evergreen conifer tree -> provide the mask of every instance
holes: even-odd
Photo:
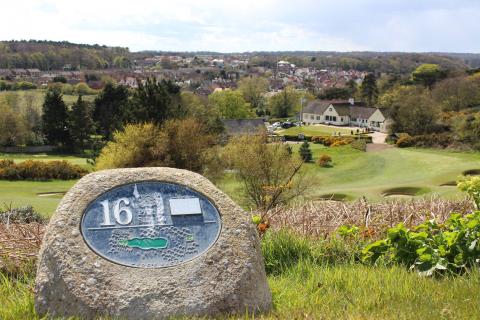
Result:
[[[43,112],[42,119],[42,131],[47,143],[53,145],[60,145],[65,148],[69,144],[70,140],[68,128],[68,111],[66,106],[59,91],[54,89],[49,89],[46,94],[42,108]]]
[[[311,162],[312,160],[312,153],[310,149],[310,145],[309,145],[308,141],[304,141],[299,150],[299,152],[301,159],[305,162]]]
[[[77,98],[77,102],[73,105],[69,115],[69,131],[70,135],[73,145],[74,149],[82,152],[91,140],[91,136],[94,130],[94,124],[92,119],[90,106],[83,100],[81,95]]]
[[[371,73],[367,75],[366,75],[360,87],[361,94],[363,99],[365,99],[369,106],[371,106],[376,102],[378,95],[378,91],[375,74]]]
[[[126,113],[127,107],[126,107],[129,95],[128,89],[124,86],[120,85],[116,86],[108,82],[105,87],[95,100],[94,104],[93,119],[95,123],[99,134],[103,136],[106,140],[110,140],[116,130],[121,130],[125,121],[127,116]]]

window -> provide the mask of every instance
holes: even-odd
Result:
[[[330,106],[329,111],[332,112],[332,108]]]
[[[313,120],[314,120],[314,115],[310,115],[310,119]]]
[[[321,120],[321,116],[316,116],[316,120],[320,121]]]

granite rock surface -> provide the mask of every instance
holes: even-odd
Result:
[[[100,171],[85,176],[66,194],[49,223],[40,252],[35,289],[35,307],[38,314],[63,317],[77,316],[83,319],[92,319],[104,315],[128,319],[161,319],[172,316],[190,315],[213,316],[224,314],[268,311],[271,307],[271,295],[268,285],[258,236],[248,214],[205,178],[198,174],[184,170],[168,168],[133,168]],[[113,263],[96,254],[86,244],[80,231],[82,215],[89,204],[102,194],[115,187],[139,181],[153,181],[168,182],[186,186],[206,196],[217,208],[221,216],[222,228],[217,241],[202,255],[192,260],[176,266],[150,269],[128,267]]]

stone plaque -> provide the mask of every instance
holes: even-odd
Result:
[[[172,266],[192,259],[204,253],[218,238],[221,227],[220,215],[214,205],[204,196],[186,187],[171,183],[153,182],[139,182],[118,187],[103,194],[90,204],[83,215],[81,225],[81,232],[88,246],[99,255],[108,260],[127,266],[147,268],[155,268]]]
[[[136,168],[100,171],[85,176],[64,196],[47,227],[40,252],[35,287],[35,309],[40,316],[63,317],[75,316],[84,319],[93,319],[103,316],[126,319],[161,319],[180,316],[217,316],[221,314],[263,312],[271,309],[271,296],[266,277],[259,239],[250,216],[205,178],[189,171],[169,168]]]

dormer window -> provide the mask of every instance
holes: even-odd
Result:
[[[330,106],[329,111],[332,112],[332,108]]]

